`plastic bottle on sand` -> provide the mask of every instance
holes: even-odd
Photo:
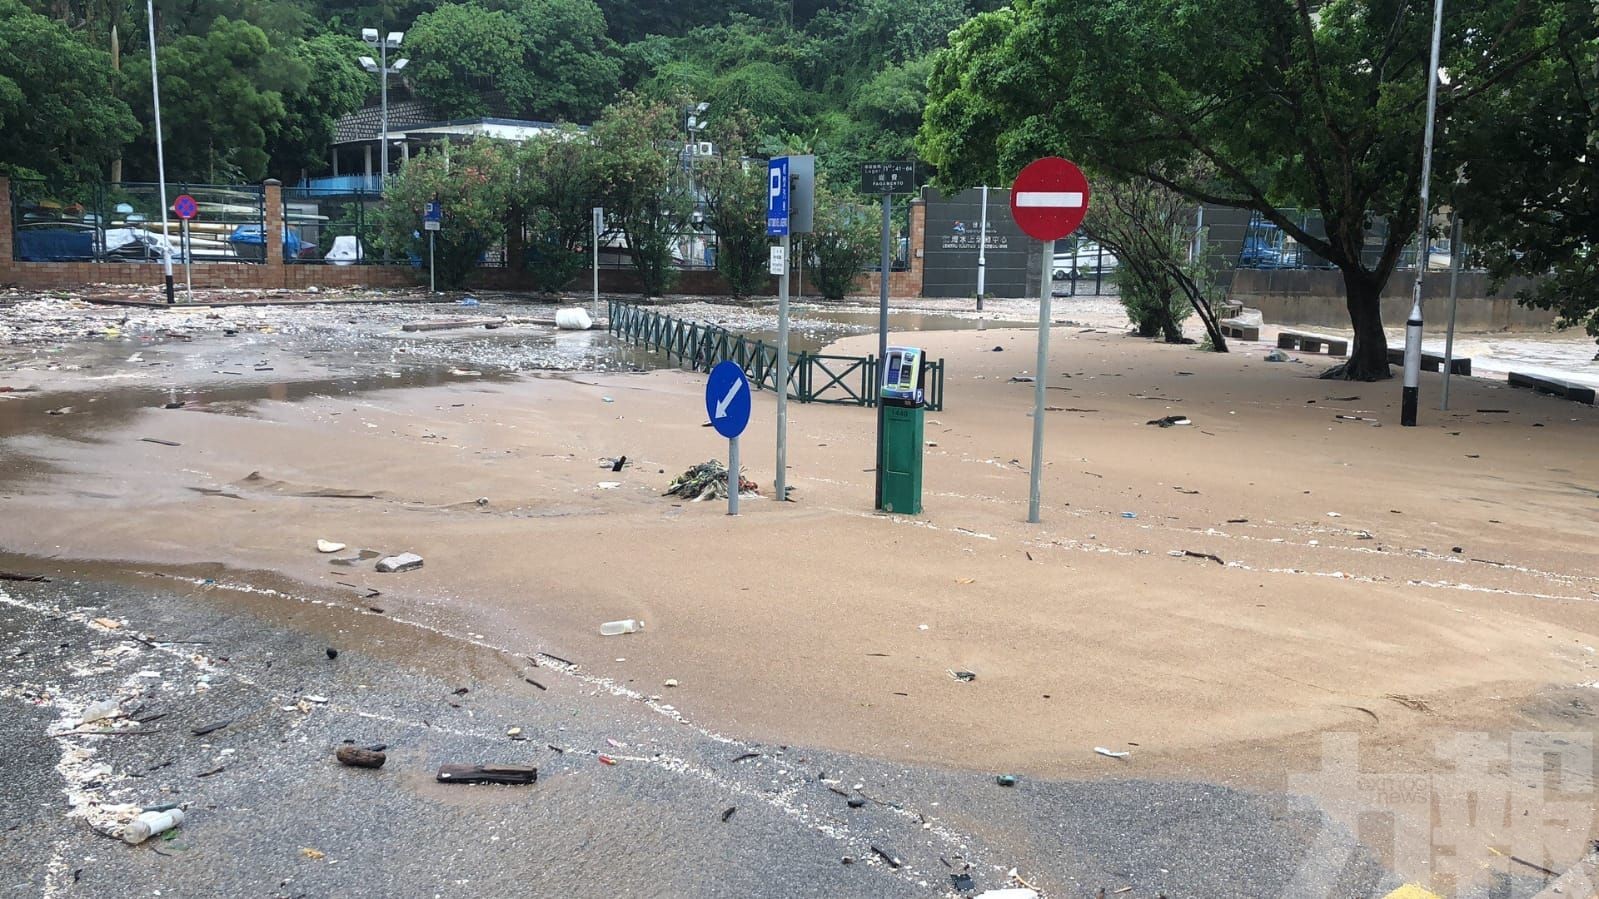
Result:
[[[600,635],[609,636],[627,634],[639,632],[644,629],[644,622],[636,619],[627,619],[623,620],[613,621],[603,623],[600,628]]]

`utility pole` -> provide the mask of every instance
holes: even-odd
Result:
[[[150,60],[152,76],[152,99],[153,105],[163,237],[163,257],[165,292],[168,305],[175,305],[175,292],[172,266],[169,224],[169,215],[164,168],[164,146],[161,126],[157,60],[155,17],[152,0],[147,0],[147,17]]]
[[[381,194],[386,188],[386,182],[389,171],[388,153],[389,149],[389,138],[387,80],[389,74],[398,74],[408,63],[408,59],[397,59],[392,66],[387,62],[387,49],[398,49],[403,41],[404,32],[390,32],[380,39],[378,29],[364,28],[361,36],[365,43],[378,49],[380,59],[375,61],[369,56],[361,56],[359,62],[366,71],[380,76],[380,160],[379,190]]]
[[[1423,282],[1430,258],[1428,247],[1428,233],[1430,221],[1430,181],[1436,110],[1438,75],[1443,9],[1443,0],[1435,0],[1428,80],[1427,105],[1420,186],[1420,206],[1418,226],[1418,252],[1413,293],[1413,305],[1407,321],[1403,376],[1401,426],[1416,427],[1419,392],[1419,376],[1421,359]]]
[[[979,246],[976,307],[977,311],[984,311],[984,297],[986,289],[986,242],[988,199],[988,188],[985,184],[981,189],[981,205],[979,239]]]

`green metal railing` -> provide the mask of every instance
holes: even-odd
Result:
[[[621,300],[608,300],[609,331],[619,338],[644,349],[659,352],[670,362],[695,371],[708,371],[722,361],[731,360],[740,366],[757,389],[777,390],[777,347],[762,340],[753,339],[718,326],[680,319]],[[853,356],[799,352],[789,353],[788,393],[795,401],[865,406],[877,405],[878,361],[875,355]],[[945,360],[929,361],[925,374],[926,408],[935,412],[943,410]]]

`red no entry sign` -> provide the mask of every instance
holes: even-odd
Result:
[[[1024,168],[1014,181],[1010,201],[1013,218],[1024,233],[1040,241],[1051,241],[1066,237],[1080,226],[1088,211],[1090,192],[1087,179],[1076,165],[1060,157],[1047,157],[1035,161]]]
[[[182,194],[177,197],[173,204],[173,210],[180,219],[187,220],[193,218],[197,213],[197,203],[190,195]]]

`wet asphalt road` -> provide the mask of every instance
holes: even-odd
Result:
[[[990,774],[912,767],[811,749],[760,745],[704,731],[669,708],[671,690],[656,701],[543,656],[537,668],[515,651],[428,631],[357,604],[237,591],[228,585],[96,572],[94,583],[36,566],[56,578],[49,584],[0,582],[0,754],[10,763],[0,805],[0,895],[171,896],[912,897],[971,895],[1006,885],[1010,867],[1050,897],[1156,897],[1381,896],[1399,884],[1305,802],[1196,784],[1126,781],[997,785]],[[174,836],[132,848],[92,828],[112,828],[103,809],[81,818],[67,813],[86,800],[106,805],[182,803],[189,819]],[[540,774],[532,786],[440,785],[432,775],[445,762],[532,764]],[[109,696],[146,723],[116,725],[147,732],[117,736],[50,735],[74,729],[84,704]],[[331,754],[342,740],[388,744],[389,763],[379,772],[341,767]],[[233,723],[201,738],[191,729],[226,718]],[[858,810],[830,788],[856,794],[869,800]],[[975,888],[961,892],[950,875],[964,870]]]

